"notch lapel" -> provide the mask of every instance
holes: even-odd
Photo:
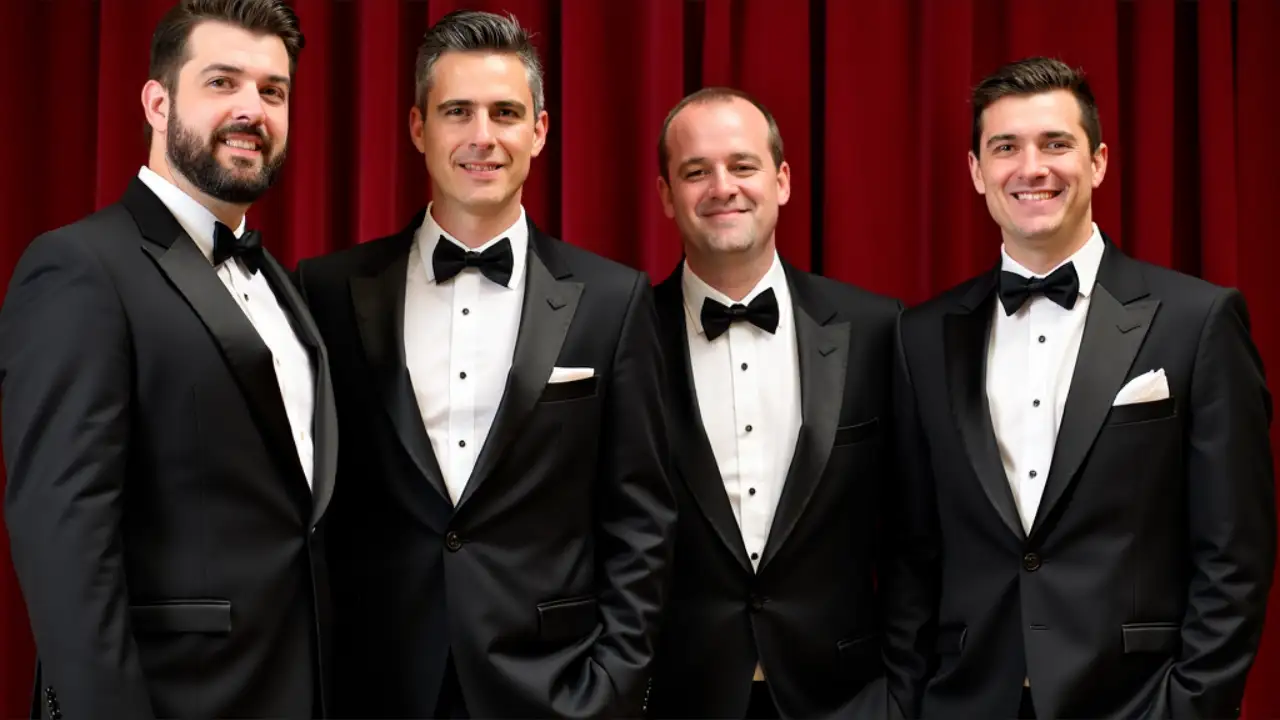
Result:
[[[681,279],[683,263],[655,290],[655,300],[673,401],[670,405],[671,439],[679,472],[700,510],[744,572],[754,574],[742,537],[741,531],[727,496],[723,479],[701,419],[689,353],[685,310]]]
[[[449,506],[449,497],[442,474],[425,429],[407,368],[403,336],[405,289],[409,254],[416,224],[405,230],[393,250],[393,259],[378,274],[366,277],[353,277],[350,281],[351,295],[363,348],[383,405],[402,445],[418,469],[445,504]],[[428,525],[435,526],[429,519],[438,515],[423,504],[424,498],[417,487],[401,488],[407,507],[415,508]]]
[[[293,328],[300,342],[310,350],[309,356],[313,364],[314,377],[312,434],[313,438],[312,509],[310,525],[314,526],[323,516],[332,496],[336,474],[337,446],[337,420],[327,352],[317,327],[293,284],[274,258],[265,252],[261,270],[292,321]]]
[[[544,390],[576,312],[584,284],[565,280],[572,274],[561,266],[549,239],[545,239],[530,223],[529,248],[526,259],[526,287],[516,344],[506,386],[490,432],[484,442],[472,473],[456,506],[461,508],[496,467],[505,449],[515,437]]]
[[[799,365],[802,423],[795,448],[759,567],[761,573],[787,540],[803,513],[823,475],[832,450],[843,400],[851,335],[850,322],[834,322],[836,310],[809,288],[804,278],[787,265],[786,270],[792,298]]]
[[[1100,430],[1144,340],[1159,306],[1159,300],[1149,298],[1139,267],[1108,242],[1094,288],[1072,379],[1043,496],[1030,532],[1033,539],[1041,532],[1049,516],[1072,483]]]
[[[976,280],[962,300],[959,308],[944,317],[946,366],[952,411],[974,472],[989,500],[1003,522],[1019,540],[1025,540],[1026,536],[1004,469],[993,428],[986,390],[986,364],[991,323],[995,311],[997,269]]]

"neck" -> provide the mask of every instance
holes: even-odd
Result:
[[[1036,238],[1018,237],[1005,232],[1004,237],[1005,250],[1011,258],[1036,275],[1046,274],[1076,253],[1088,242],[1093,233],[1091,218],[1087,215],[1082,224],[1073,230],[1062,229],[1052,237]]]
[[[735,302],[741,302],[770,270],[774,260],[775,246],[772,240],[747,253],[722,254],[712,253],[703,254],[696,251],[690,244],[686,245],[686,263],[691,271],[710,286]]]
[[[209,195],[200,190],[183,175],[172,169],[163,148],[153,147],[148,165],[151,170],[181,190],[211,212],[217,220],[233,230],[240,226],[250,205],[225,202]]]
[[[431,217],[440,227],[467,247],[474,249],[493,239],[513,225],[519,219],[521,212],[520,193],[517,193],[511,200],[489,212],[478,212],[473,209],[459,207],[446,201],[435,201],[431,207]],[[438,198],[441,193],[434,193]]]

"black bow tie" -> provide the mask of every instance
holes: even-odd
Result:
[[[510,240],[505,238],[482,252],[466,250],[442,236],[437,243],[432,260],[436,284],[445,283],[468,267],[475,267],[490,280],[504,287],[508,286],[512,275],[514,263]]]
[[[779,309],[774,291],[770,288],[761,293],[747,305],[737,303],[728,307],[710,298],[705,298],[701,311],[701,321],[708,341],[711,341],[728,330],[732,323],[739,320],[745,320],[770,333],[775,333],[779,322]]]
[[[1075,304],[1079,290],[1079,279],[1073,263],[1068,263],[1043,278],[1027,278],[1009,271],[1001,271],[999,289],[1000,299],[1007,315],[1012,315],[1033,295],[1039,293],[1066,309],[1071,309]]]
[[[215,222],[214,235],[213,263],[216,268],[231,258],[239,257],[250,273],[255,274],[260,268],[262,257],[262,249],[260,233],[256,230],[245,231],[238,239],[230,228],[220,222]]]

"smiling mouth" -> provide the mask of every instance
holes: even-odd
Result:
[[[461,163],[460,166],[464,169],[470,172],[495,172],[502,169],[505,165],[498,163]]]
[[[1049,200],[1057,197],[1062,194],[1063,190],[1045,190],[1047,191],[1019,192],[1012,193],[1015,198],[1020,201],[1027,201],[1032,202]]]

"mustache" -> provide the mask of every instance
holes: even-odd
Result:
[[[265,127],[259,124],[241,123],[236,123],[224,126],[215,131],[214,136],[214,140],[225,140],[229,135],[236,134],[244,134],[257,136],[264,144],[270,144],[270,139],[267,134]]]

